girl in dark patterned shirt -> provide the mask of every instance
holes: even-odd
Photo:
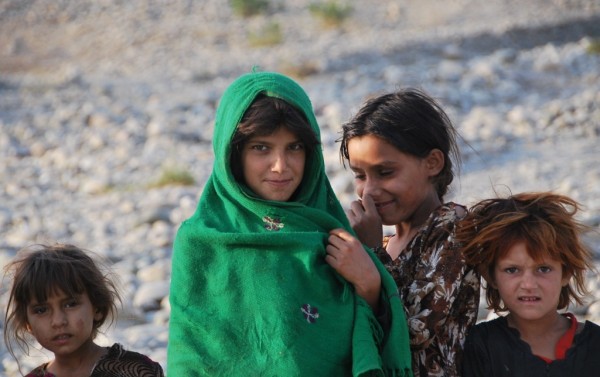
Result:
[[[587,229],[575,217],[580,207],[577,202],[565,196],[548,192],[516,194],[507,198],[484,199],[473,207],[458,229],[457,236],[464,246],[463,252],[467,261],[476,265],[487,282],[486,293],[488,307],[496,312],[507,314],[475,326],[469,334],[465,343],[463,376],[510,377],[563,376],[591,377],[600,375],[600,326],[589,321],[579,322],[573,314],[557,311],[567,308],[570,302],[581,304],[586,292],[585,276],[588,270],[594,270],[590,251],[581,240],[581,233]]]
[[[443,198],[454,176],[452,156],[456,164],[460,161],[456,139],[456,131],[442,108],[426,94],[416,89],[405,89],[368,100],[351,120],[343,126],[340,151],[343,159],[354,173],[356,190],[360,200],[352,202],[347,214],[353,228],[362,242],[373,248],[397,283],[407,314],[412,355],[413,372],[416,377],[435,376],[459,376],[464,339],[469,329],[476,321],[478,308],[480,277],[473,267],[466,264],[454,239],[456,223],[467,213],[465,207],[451,202],[444,204]],[[395,226],[395,234],[384,238],[382,225]]]
[[[5,269],[14,275],[5,317],[4,339],[9,351],[18,362],[14,352],[14,344],[18,345],[25,353],[29,355],[29,342],[34,338],[40,345],[54,354],[55,359],[34,369],[26,377],[99,376],[124,377],[163,377],[162,367],[144,355],[123,349],[121,345],[115,344],[111,347],[102,347],[93,341],[99,330],[108,318],[114,318],[117,310],[116,302],[120,300],[114,283],[104,275],[93,260],[83,250],[71,245],[56,244],[52,246],[41,246],[32,250],[24,249]]]

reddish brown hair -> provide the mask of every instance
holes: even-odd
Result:
[[[547,257],[561,262],[563,276],[571,276],[570,282],[561,291],[557,309],[564,309],[573,301],[581,305],[583,296],[588,293],[585,284],[585,271],[593,269],[590,250],[583,244],[580,235],[588,228],[574,218],[581,206],[569,197],[548,192],[539,193],[523,193],[504,198],[487,199],[475,204],[460,224],[457,233],[457,241],[463,245],[463,253],[468,264],[476,266],[481,274],[488,282],[486,289],[488,308],[498,312],[507,310],[503,304],[498,291],[488,283],[494,280],[494,268],[497,261],[506,255],[509,249],[518,242],[524,242],[531,258],[539,262]]]

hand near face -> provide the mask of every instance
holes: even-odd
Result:
[[[356,233],[361,242],[368,246],[373,248],[382,245],[383,233],[382,222],[374,202],[370,195],[364,195],[362,200],[352,201],[350,209],[345,212],[353,229]]]
[[[381,287],[381,277],[374,263],[371,258],[367,253],[359,240],[343,229],[335,229],[331,231],[328,239],[329,243],[326,249],[327,255],[325,258],[326,262],[334,268],[341,276],[354,285],[357,294],[360,296],[376,311],[378,307]]]

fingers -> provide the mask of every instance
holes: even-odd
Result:
[[[335,251],[330,251],[330,247],[332,246],[328,246],[327,249],[327,254],[325,257],[325,261],[335,269],[337,269],[338,265],[339,264],[337,259],[335,256]]]
[[[361,202],[357,200],[358,201],[352,201],[350,204],[350,208],[345,211],[348,219],[352,227],[361,222],[361,221],[365,216],[365,211],[363,207]]]
[[[331,230],[329,233],[329,241],[339,239],[345,241],[351,241],[355,238],[349,232],[342,228],[338,228]]]
[[[365,213],[365,210],[361,201],[357,200],[353,201],[352,201],[350,205],[350,210],[355,216],[359,216]]]
[[[373,199],[370,195],[364,195],[362,200],[357,200],[350,203],[350,208],[346,212],[348,218],[353,222],[357,224],[364,222],[371,222],[375,220],[380,221],[380,217],[377,208]]]
[[[366,194],[362,197],[362,206],[367,214],[373,216],[379,216],[373,199],[370,195]]]
[[[344,258],[344,252],[330,242],[326,248],[326,252],[325,261],[338,272],[342,262]],[[334,236],[330,236],[331,239]]]
[[[351,251],[354,246],[353,244],[355,241],[358,242],[353,236],[344,229],[339,228],[330,231],[328,239],[328,245],[326,248],[327,255],[328,254],[335,258],[339,258],[343,255],[341,254]]]
[[[380,289],[380,275],[375,265],[368,254],[364,249],[360,241],[347,231],[341,228],[330,231],[326,248],[326,252],[325,261],[338,273],[355,287],[357,294],[364,298],[373,308],[377,307]]]
[[[360,200],[356,200],[351,202],[350,206],[350,210],[353,215],[359,217],[363,217],[364,215],[373,216],[379,216],[377,210],[375,203],[373,199],[370,195],[366,194]]]

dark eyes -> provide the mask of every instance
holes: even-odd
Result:
[[[289,149],[295,151],[299,150],[303,150],[304,148],[304,144],[302,143],[294,143],[289,146]]]
[[[32,307],[31,312],[36,315],[42,315],[49,311],[48,306],[49,305],[37,305]],[[70,299],[63,302],[63,307],[67,309],[75,307],[79,305],[79,303],[77,299],[73,298],[74,299]]]
[[[546,273],[548,273],[552,271],[552,268],[548,266],[541,266],[537,268],[537,272],[538,271],[545,274]],[[518,272],[520,270],[516,267],[507,267],[509,268],[505,268],[504,271],[505,272],[509,274],[514,274]]]
[[[32,312],[35,314],[42,314],[46,312],[47,310],[47,308],[43,306],[37,306],[32,309]]]
[[[253,145],[249,148],[256,151],[265,151],[267,150],[267,146],[258,144],[259,145]]]
[[[250,149],[253,150],[261,152],[265,152],[269,150],[270,148],[269,146],[262,144],[256,144],[250,146]],[[296,143],[290,144],[287,148],[287,149],[293,151],[297,151],[304,150],[304,144],[299,142],[300,143]]]

